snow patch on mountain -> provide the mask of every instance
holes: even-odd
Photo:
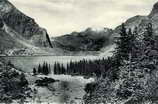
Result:
[[[99,56],[106,57],[104,58],[111,57],[112,56],[114,51],[116,47],[116,45],[114,44],[109,46],[108,46],[101,49]]]

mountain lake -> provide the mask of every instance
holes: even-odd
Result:
[[[40,97],[40,102],[46,102],[58,104],[69,103],[78,104],[82,104],[83,102],[83,97],[85,93],[84,88],[86,84],[94,81],[94,78],[85,78],[82,76],[61,75],[57,75],[51,74],[46,77],[49,77],[60,81],[55,83],[54,83],[50,86],[54,89],[53,91],[43,87],[38,87],[38,100]],[[98,56],[37,56],[31,57],[33,56],[24,57],[21,56],[17,57],[4,57],[7,61],[11,61],[12,64],[19,69],[23,70],[23,71],[28,73],[32,72],[33,67],[34,68],[38,68],[38,65],[43,63],[46,62],[51,65],[51,69],[53,70],[54,63],[57,62],[63,63],[65,65],[70,62],[73,61],[79,61],[84,59],[86,60],[90,60],[101,59],[104,57]],[[34,101],[30,101],[31,103],[35,103]],[[31,78],[28,80],[32,80]]]

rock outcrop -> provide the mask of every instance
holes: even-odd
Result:
[[[0,38],[1,36],[0,41],[2,41],[0,45],[0,47],[4,50],[12,47],[13,48],[19,48],[23,47],[23,48],[38,47],[47,47],[52,48],[52,47],[47,31],[43,28],[40,27],[35,21],[35,20],[27,16],[21,12],[7,0],[0,0],[0,33],[1,31]]]

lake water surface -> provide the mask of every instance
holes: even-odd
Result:
[[[51,65],[51,69],[53,69],[54,63],[57,62],[63,63],[65,65],[71,61],[79,61],[84,59],[89,60],[100,59],[103,57],[99,56],[39,56],[33,57],[29,56],[27,57],[4,57],[5,59],[9,61],[10,60],[12,64],[14,64],[16,67],[21,69],[26,72],[31,72],[34,67],[37,68],[39,64],[44,64],[42,63],[46,62]]]
[[[76,102],[71,104],[82,104],[83,100],[83,97],[85,93],[84,88],[86,84],[94,81],[94,79],[92,78],[86,79],[82,76],[61,75],[54,75],[52,74],[48,76],[54,79],[59,80],[59,82],[54,83],[51,85],[50,86],[51,89],[55,89],[53,91],[49,90],[47,89],[49,88],[42,87],[38,87],[37,92],[38,90],[38,96],[42,102],[47,102],[57,104],[63,104],[65,103]],[[26,72],[32,72],[32,70],[35,66],[37,68],[39,64],[43,64],[43,62],[46,62],[51,65],[51,69],[53,69],[54,63],[57,62],[63,63],[65,65],[71,61],[79,61],[84,59],[89,60],[100,59],[103,57],[91,56],[39,56],[37,57],[3,57],[7,60],[12,62],[11,63],[15,65],[15,67],[19,68]],[[28,80],[33,80],[31,78],[31,77],[28,77]],[[30,82],[32,81],[28,81]]]

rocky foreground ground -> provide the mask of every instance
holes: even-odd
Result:
[[[93,78],[85,79],[86,78],[80,76],[60,75],[48,75],[50,76],[42,75],[34,75],[31,73],[26,73],[16,68],[9,62],[7,62],[1,58],[0,59],[0,103],[47,103],[57,103],[55,104],[69,103],[76,104],[85,102],[83,100],[83,96],[84,96],[86,92],[85,93],[84,89],[87,83],[93,82],[94,80]]]

